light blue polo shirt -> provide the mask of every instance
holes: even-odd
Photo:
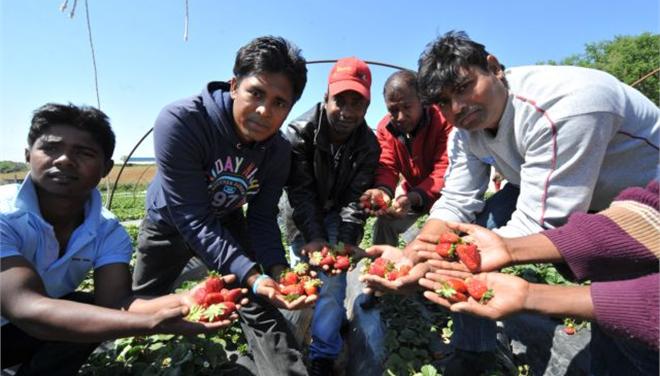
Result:
[[[59,244],[55,236],[53,227],[42,218],[34,185],[29,174],[22,185],[14,184],[0,186],[0,258],[12,256],[23,256],[34,267],[43,281],[48,295],[57,299],[76,290],[91,269],[114,263],[129,263],[132,252],[130,237],[111,212],[102,207],[100,192],[95,188],[85,206],[85,220],[71,235],[64,255],[59,257]],[[8,321],[2,318],[2,326]]]

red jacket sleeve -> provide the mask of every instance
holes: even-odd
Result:
[[[399,180],[399,175],[402,168],[396,154],[396,140],[391,133],[387,130],[387,126],[390,120],[390,115],[385,115],[378,125],[376,134],[378,142],[381,148],[381,152],[374,180],[374,186],[378,188],[385,188],[390,196],[393,196]]]

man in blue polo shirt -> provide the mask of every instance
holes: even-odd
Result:
[[[192,301],[190,294],[174,294],[150,300],[136,299],[132,293],[129,266],[132,250],[129,236],[111,213],[102,207],[100,192],[96,188],[101,178],[107,175],[113,165],[111,158],[115,141],[106,115],[97,109],[70,105],[47,104],[35,111],[28,137],[28,147],[25,154],[31,170],[22,185],[8,185],[0,187],[0,231],[2,235],[0,283],[2,325],[0,332],[2,368],[21,364],[18,375],[74,375],[100,341],[119,337],[157,333],[194,334],[207,332],[230,325],[228,320],[215,324],[194,323],[183,320]],[[76,289],[92,268],[94,273],[95,294],[76,293]],[[236,279],[232,276],[226,276],[227,283]]]

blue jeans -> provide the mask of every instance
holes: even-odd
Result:
[[[497,344],[496,334],[497,330],[495,321],[466,314],[452,314],[454,331],[452,338],[452,345],[458,349],[477,352],[494,351]],[[515,209],[519,193],[519,188],[511,184],[506,184],[503,188],[488,199],[482,212],[477,215],[476,224],[491,229],[504,226],[510,219],[512,214]]]
[[[590,376],[640,375],[648,375],[657,376],[659,371],[658,363],[659,359],[658,352],[651,349],[641,344],[621,338],[612,337],[602,331],[596,323],[592,321],[591,330],[591,341],[590,345],[591,365]]]
[[[324,358],[336,359],[342,350],[343,340],[339,331],[346,318],[346,311],[344,305],[346,294],[346,273],[342,273],[336,276],[329,276],[322,272],[317,273],[323,283],[319,291],[319,295],[315,305],[312,320],[312,340],[309,350],[309,359]],[[336,244],[340,218],[337,212],[331,212],[324,218],[324,223],[328,237],[328,241],[332,244]],[[298,236],[290,244],[290,256],[291,264],[294,265],[302,260],[301,250],[305,243],[302,237]]]

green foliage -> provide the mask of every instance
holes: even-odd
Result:
[[[441,309],[437,306],[418,296],[409,296],[405,297],[389,295],[384,295],[379,305],[381,309],[381,316],[385,324],[385,333],[384,342],[386,358],[384,366],[386,375],[407,375],[430,374],[431,369],[436,370],[430,365],[434,360],[434,354],[430,351],[432,341],[442,341],[442,328],[446,326],[449,320],[448,311]]]
[[[520,277],[532,283],[544,283],[554,285],[562,285],[573,284],[562,276],[552,264],[528,264],[526,265],[520,265],[508,267],[503,269],[502,272]]]
[[[9,161],[0,161],[0,173],[24,172],[28,171],[29,167],[26,163]]]
[[[570,56],[558,62],[552,61],[544,62],[548,64],[573,65],[598,69],[608,72],[627,84],[632,84],[647,74],[660,67],[660,35],[647,32],[637,36],[617,36],[613,41],[604,41],[586,44],[584,53]],[[634,87],[657,104],[660,103],[660,73],[656,73]]]
[[[145,208],[144,204],[146,195],[146,190],[131,186],[121,186],[114,192],[112,204],[110,209],[121,221],[136,220],[144,218]],[[107,203],[108,197],[108,193],[103,189],[101,189],[104,203]]]

